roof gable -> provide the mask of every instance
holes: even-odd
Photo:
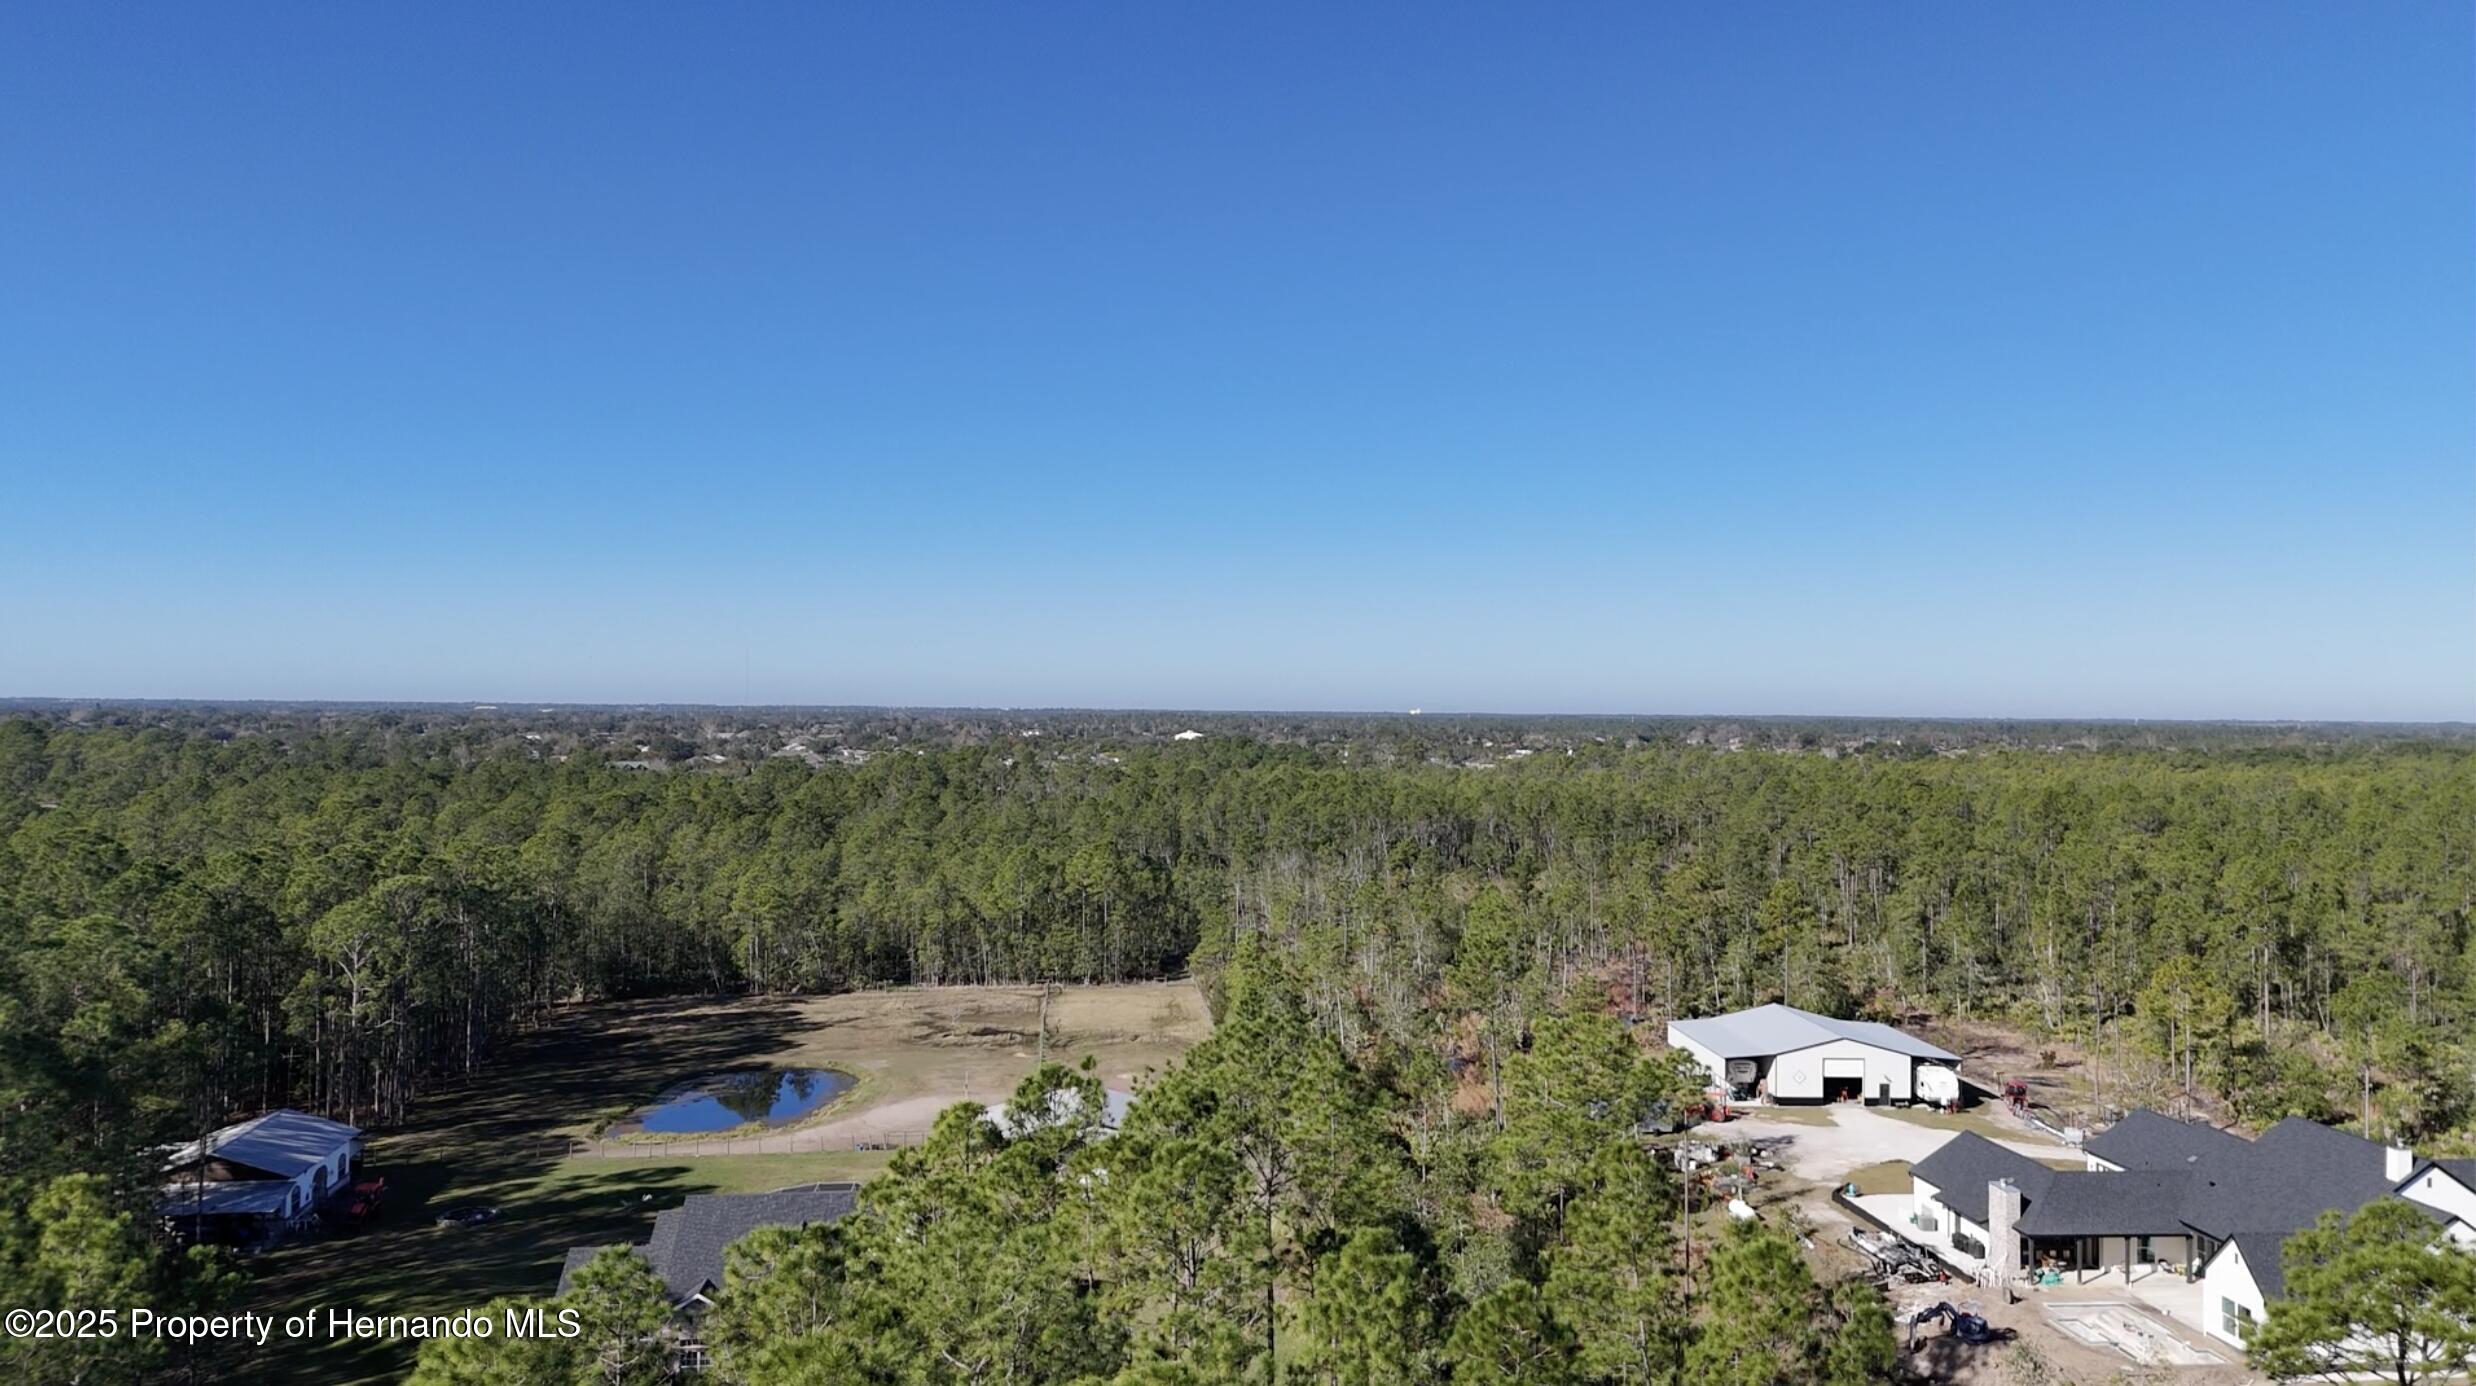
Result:
[[[2456,1182],[2463,1189],[2476,1194],[2476,1159],[2429,1159],[2420,1162],[2405,1180],[2400,1181],[2399,1187],[2403,1188],[2429,1172],[2437,1173]]]
[[[1773,1003],[1723,1015],[1670,1022],[1674,1030],[1724,1059],[1762,1057],[1788,1053],[1837,1040],[1850,1040],[1917,1058],[1958,1063],[1958,1055],[1886,1025],[1828,1017],[1781,1004]]]
[[[1940,1201],[1960,1216],[1983,1227],[1988,1221],[1988,1185],[2006,1178],[2022,1190],[2024,1214],[2043,1199],[2058,1171],[1971,1131],[1960,1132],[1911,1169],[1914,1175],[1939,1191]]]

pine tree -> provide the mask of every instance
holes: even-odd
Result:
[[[1455,1321],[1445,1349],[1455,1386],[1579,1386],[1585,1379],[1575,1365],[1576,1349],[1571,1335],[1549,1310],[1535,1285],[1516,1279],[1463,1311]]]
[[[1663,1386],[1678,1379],[1689,1326],[1671,1269],[1673,1249],[1669,1233],[1675,1199],[1663,1170],[1637,1145],[1627,1142],[1606,1146],[1588,1167],[1585,1191],[1567,1208],[1560,1242],[1550,1250],[1543,1293],[1550,1310],[1577,1337],[1579,1366],[1594,1380],[1625,1386]]]
[[[2447,1242],[2427,1215],[2405,1200],[2385,1197],[2346,1215],[2333,1211],[2289,1238],[2282,1251],[2285,1295],[2269,1305],[2267,1317],[2254,1332],[2248,1350],[2254,1366],[2279,1380],[2374,1378],[2403,1386],[2460,1376],[2476,1368],[2476,1254]]]
[[[1397,1234],[1385,1227],[1360,1228],[1318,1263],[1304,1314],[1307,1343],[1298,1356],[1293,1379],[1325,1386],[1412,1386],[1435,1379],[1432,1309],[1416,1256],[1402,1248]]]
[[[557,1304],[576,1313],[582,1330],[576,1341],[582,1358],[581,1375],[604,1386],[636,1386],[666,1379],[671,1369],[673,1311],[664,1288],[644,1259],[630,1247],[605,1247],[575,1272],[568,1291]]]

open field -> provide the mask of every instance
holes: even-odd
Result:
[[[705,1153],[746,1152],[781,1154],[852,1148],[861,1143],[911,1144],[950,1104],[1002,1102],[1039,1061],[1042,993],[1035,987],[962,987],[860,992],[788,1003],[796,1018],[785,1044],[757,1058],[780,1066],[833,1067],[856,1077],[854,1089],[815,1117],[791,1129],[716,1137],[631,1136],[603,1152],[636,1159],[647,1146]],[[1130,1089],[1209,1032],[1201,994],[1190,982],[1059,989],[1049,1000],[1047,1055],[1064,1063],[1093,1058],[1096,1074],[1109,1088]],[[591,1137],[656,1093],[644,1090],[563,1130],[565,1135]]]
[[[866,1179],[883,1168],[889,1155],[838,1147],[708,1158],[658,1148],[618,1159],[568,1155],[569,1138],[594,1131],[684,1078],[753,1064],[798,1063],[841,1068],[861,1079],[854,1091],[800,1132],[834,1132],[836,1123],[928,1120],[949,1100],[999,1101],[1034,1064],[1040,993],[1034,987],[887,990],[808,1000],[666,1001],[579,1008],[521,1042],[476,1082],[425,1096],[408,1125],[372,1137],[365,1168],[388,1179],[388,1207],[378,1224],[357,1234],[290,1246],[256,1260],[244,1307],[285,1314],[335,1307],[375,1313],[445,1313],[506,1295],[547,1296],[567,1246],[642,1240],[655,1213],[692,1193],[752,1191],[821,1180]],[[1092,1052],[1112,1087],[1173,1059],[1209,1029],[1198,991],[1188,982],[1062,989],[1051,1002],[1050,1055],[1067,1062]],[[216,1363],[223,1376],[280,1383],[394,1381],[410,1366],[414,1345],[377,1342],[281,1343]],[[500,1220],[474,1228],[440,1228],[431,1221],[440,1208],[469,1202],[499,1207]]]

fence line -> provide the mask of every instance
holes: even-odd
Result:
[[[907,1148],[924,1144],[927,1130],[914,1128],[864,1132],[828,1141],[803,1137],[803,1133],[792,1132],[740,1137],[691,1138],[656,1141],[572,1138],[565,1143],[564,1156],[605,1158],[677,1158],[846,1151],[859,1152]]]

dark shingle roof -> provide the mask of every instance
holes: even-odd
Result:
[[[1957,1214],[1981,1226],[1987,1225],[1987,1186],[1998,1179],[2009,1179],[2023,1191],[2024,1210],[2045,1196],[2049,1183],[2059,1172],[1973,1132],[1963,1131],[1913,1167],[1913,1174],[1940,1191],[1940,1200]]]
[[[575,1274],[596,1255],[607,1248],[600,1246],[573,1247],[566,1251],[559,1278],[558,1293],[565,1294],[570,1290]]]
[[[2130,1170],[2117,1172],[2057,1171],[2033,1206],[2025,1209],[2017,1230],[2031,1236],[2182,1235],[2186,1230],[2180,1214],[2195,1176],[2183,1170]]]
[[[2194,1189],[2183,1210],[2183,1220],[2206,1235],[2226,1240],[2239,1232],[2288,1233],[2308,1225],[2326,1210],[2351,1211],[2389,1193],[2395,1182],[2386,1176],[2386,1149],[2378,1143],[2301,1118],[2287,1118],[2225,1158],[2206,1160],[2195,1167]]]
[[[831,1221],[849,1213],[855,1205],[856,1185],[837,1184],[807,1186],[767,1193],[730,1195],[690,1195],[681,1206],[658,1213],[649,1240],[639,1249],[676,1304],[721,1285],[726,1248],[750,1232],[764,1226],[802,1226]],[[561,1276],[561,1292],[567,1289],[575,1269],[600,1248],[572,1248]]]
[[[2301,1118],[2283,1119],[2255,1140],[2143,1111],[2134,1113],[2084,1146],[2086,1151],[2123,1168],[2112,1171],[2054,1171],[1970,1132],[1956,1137],[1914,1168],[1918,1177],[1942,1191],[1942,1201],[1962,1216],[1984,1225],[1988,1182],[2011,1177],[2025,1193],[2019,1231],[2028,1236],[2169,1235],[2188,1229],[2239,1249],[2265,1297],[2282,1296],[2284,1239],[2331,1211],[2349,1213],[2391,1194],[2400,1181],[2388,1177],[2388,1150],[2379,1143]],[[2476,1160],[2425,1161],[2476,1187]],[[2449,1215],[2419,1203],[2418,1209],[2439,1223]]]
[[[2084,1151],[2127,1170],[2187,1168],[2195,1162],[2246,1149],[2248,1145],[2241,1137],[2204,1125],[2179,1120],[2148,1109],[2138,1109],[2083,1143]]]

